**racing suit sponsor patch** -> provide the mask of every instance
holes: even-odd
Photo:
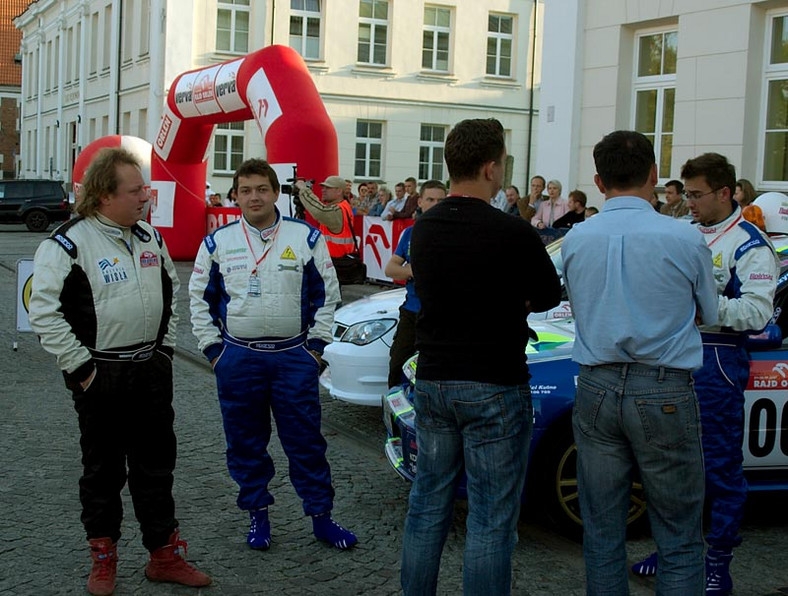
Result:
[[[722,267],[722,255],[721,253],[717,253],[713,258],[713,267],[718,268]]]
[[[128,276],[118,257],[114,257],[110,258],[101,258],[97,263],[101,271],[102,278],[105,284],[110,284],[128,280]]]
[[[318,229],[313,229],[308,238],[307,242],[310,248],[314,248],[315,245],[321,233]]]
[[[750,280],[767,280],[771,281],[773,278],[773,276],[769,274],[765,273],[751,273],[749,277]]]
[[[283,252],[280,257],[282,259],[293,260],[297,260],[296,256],[291,247],[288,245],[286,249]]]
[[[151,267],[158,267],[159,263],[158,255],[150,251],[144,251],[140,256],[140,265],[142,268]]]

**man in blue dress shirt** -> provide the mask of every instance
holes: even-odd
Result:
[[[618,131],[606,136],[594,147],[595,183],[608,200],[600,214],[570,230],[562,246],[565,281],[577,325],[573,359],[581,365],[572,425],[578,449],[579,498],[584,524],[584,550],[588,594],[629,594],[625,545],[626,521],[633,471],[639,469],[649,507],[650,520],[659,555],[656,594],[701,594],[704,583],[702,523],[704,480],[697,398],[692,385],[692,370],[702,367],[703,351],[697,323],[716,324],[717,299],[709,249],[696,228],[655,212],[649,201],[658,178],[651,142],[638,132]],[[667,302],[675,306],[667,311],[662,307]]]

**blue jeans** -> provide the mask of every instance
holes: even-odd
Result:
[[[639,469],[648,504],[648,512],[659,555],[656,594],[676,596],[702,594],[704,590],[702,519],[704,492],[704,477],[698,405],[689,371],[633,364],[611,364],[592,367],[581,365],[573,417],[573,428],[578,450],[578,473],[579,497],[584,526],[583,544],[587,582],[587,595],[625,595],[629,593],[625,542],[631,483],[635,468]]]
[[[414,402],[418,446],[417,475],[411,490],[403,544],[401,580],[405,596],[435,594],[442,550],[451,524],[455,495],[464,467],[467,477],[468,499],[467,531],[463,573],[464,595],[505,596],[511,592],[511,556],[517,537],[516,528],[525,476],[533,419],[529,385],[506,386],[466,381],[429,381],[418,379],[416,385]]]

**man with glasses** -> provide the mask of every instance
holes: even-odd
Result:
[[[733,548],[741,542],[739,531],[746,499],[747,486],[742,469],[743,455],[744,393],[749,377],[749,358],[745,345],[747,334],[763,330],[773,313],[773,299],[780,266],[774,249],[767,237],[754,225],[744,219],[740,208],[733,198],[736,180],[734,167],[721,154],[707,153],[685,162],[681,172],[685,187],[684,193],[691,214],[711,251],[719,304],[717,326],[700,326],[704,348],[704,366],[693,375],[700,406],[706,485],[706,498],[711,510],[711,523],[706,538],[708,549],[706,557],[706,594],[728,594],[733,588],[729,570]],[[637,575],[652,575],[656,570],[656,556],[652,556],[632,568]]]

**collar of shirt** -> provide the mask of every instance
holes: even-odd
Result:
[[[130,246],[132,233],[130,227],[121,226],[110,219],[99,213],[95,213],[95,217],[99,228],[103,233],[112,238],[123,240],[127,246]]]
[[[732,213],[724,220],[710,226],[704,226],[698,222],[697,226],[698,230],[703,234],[707,241],[712,237],[724,234],[726,232],[735,225],[740,218],[741,214],[741,209],[737,204]]]
[[[639,197],[631,196],[620,196],[612,198],[606,200],[602,210],[604,212],[629,209],[636,210],[640,210],[644,212],[654,212],[653,206],[647,201]]]
[[[281,217],[277,208],[275,206],[275,213],[276,217],[274,222],[272,225],[262,229],[259,229],[251,224],[244,216],[243,221],[250,237],[259,237],[264,244],[268,241],[273,238],[279,225],[281,222]]]

